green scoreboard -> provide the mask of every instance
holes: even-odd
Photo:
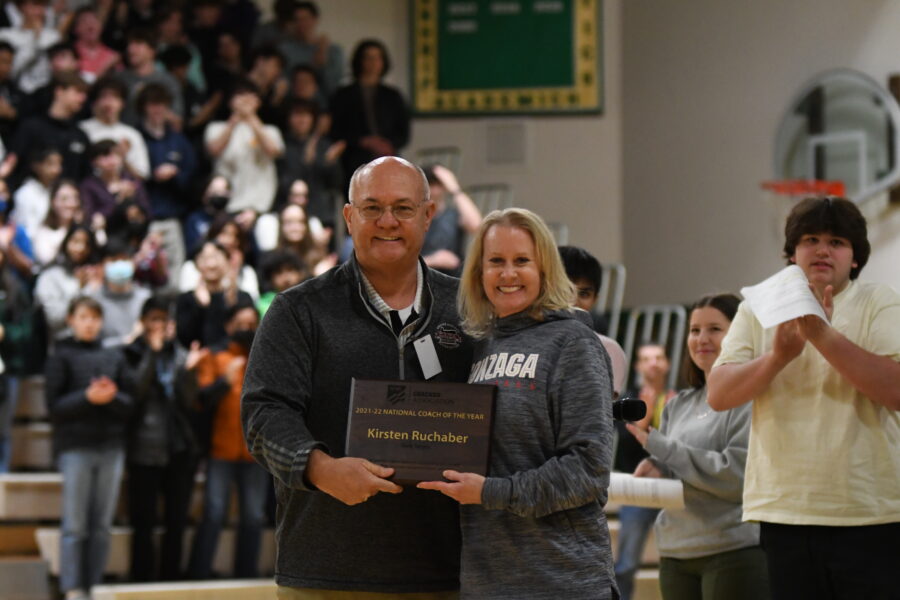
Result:
[[[602,111],[601,0],[412,0],[413,94],[414,109],[418,115],[449,115],[571,113],[597,113]]]

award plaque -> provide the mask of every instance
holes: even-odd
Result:
[[[447,469],[487,475],[489,451],[496,387],[491,385],[413,381],[365,380],[353,379],[345,455],[365,458],[377,464],[395,469],[392,480],[403,485],[412,485],[421,481],[443,480],[442,472]]]

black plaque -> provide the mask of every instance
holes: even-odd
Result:
[[[442,472],[447,469],[487,475],[490,440],[496,387],[491,385],[410,381],[367,380],[353,379],[345,455],[365,458],[377,464],[395,468],[392,480],[406,486],[422,481],[443,480]]]

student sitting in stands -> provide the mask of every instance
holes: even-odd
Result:
[[[207,241],[200,248],[193,260],[200,275],[199,280],[194,288],[179,295],[176,302],[177,335],[180,343],[185,347],[190,347],[193,341],[199,341],[202,346],[211,346],[224,341],[227,337],[224,325],[226,311],[238,302],[253,304],[251,296],[238,288],[237,281],[229,264],[229,253],[218,241]]]
[[[141,182],[130,175],[124,170],[123,159],[119,145],[114,140],[106,139],[92,144],[88,151],[88,157],[94,172],[81,182],[80,189],[85,221],[93,224],[95,228],[100,228],[110,216],[117,205],[129,199],[135,199],[149,214],[150,210],[149,200]]]
[[[104,248],[103,269],[103,287],[90,289],[87,293],[102,305],[105,316],[101,336],[104,346],[119,346],[130,343],[140,334],[139,320],[140,310],[143,304],[151,295],[150,290],[137,284],[134,280],[135,271],[133,259],[127,241],[117,237],[112,237]]]
[[[262,294],[257,303],[257,307],[261,317],[265,314],[277,294],[304,281],[309,275],[308,269],[298,255],[286,250],[274,250],[263,257],[260,268],[264,281],[267,286],[268,291]]]
[[[22,377],[28,373],[28,367],[32,360],[33,349],[42,343],[38,338],[34,329],[34,306],[28,288],[8,266],[6,252],[0,248],[0,360],[0,421],[0,473],[8,472],[11,455],[11,433],[18,400],[19,383]]]
[[[30,158],[29,163],[31,174],[15,192],[13,196],[13,210],[11,216],[15,221],[24,227],[29,237],[33,239],[41,223],[45,218],[50,208],[51,189],[62,172],[62,156],[56,148],[46,147],[37,150]]]
[[[32,240],[35,257],[38,264],[42,266],[47,266],[57,261],[63,248],[63,240],[67,235],[72,225],[82,222],[82,211],[79,188],[74,180],[66,179],[59,179],[49,192],[50,205],[42,222],[38,227]]]
[[[64,238],[56,261],[43,270],[37,278],[35,289],[35,298],[42,307],[51,341],[67,336],[67,312],[69,304],[74,298],[91,289],[99,289],[103,282],[102,267],[97,264],[98,254],[96,238],[90,228],[81,224],[72,224]]]
[[[103,309],[96,300],[81,295],[73,300],[68,309],[68,323],[74,336],[59,343],[46,365],[46,400],[53,429],[54,452],[63,478],[60,562],[60,587],[67,599],[88,600],[90,588],[101,581],[109,551],[110,534],[124,463],[126,423],[133,403],[124,358],[120,351],[101,347],[100,332],[103,325]]]

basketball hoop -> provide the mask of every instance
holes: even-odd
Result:
[[[846,192],[844,183],[840,181],[810,180],[774,180],[761,182],[762,188],[777,195],[788,196],[794,198],[803,198],[813,196],[833,196],[844,197]]]
[[[846,187],[842,181],[834,180],[809,180],[795,179],[793,180],[777,180],[765,181],[761,183],[761,188],[765,191],[764,198],[773,223],[775,239],[780,241],[783,234],[783,230],[785,219],[797,201],[810,197],[822,197],[829,196],[846,197]]]

